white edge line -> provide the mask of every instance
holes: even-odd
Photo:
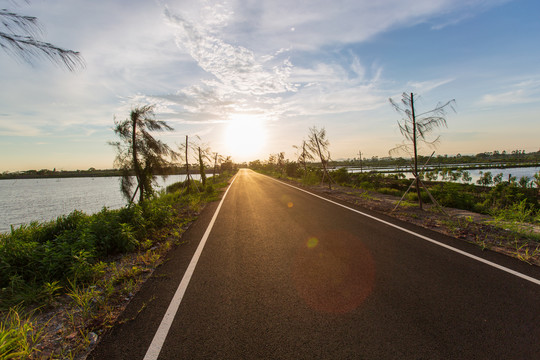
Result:
[[[526,280],[540,286],[540,280],[523,274],[490,261],[484,259],[440,242],[397,225],[386,221],[376,217],[331,200],[308,191],[275,179],[269,176],[261,174],[277,182],[290,187],[306,193],[354,212],[405,232],[442,247],[468,257],[478,261]]]
[[[191,260],[163,318],[146,353],[144,360],[156,360],[159,355],[184,295],[206,242],[212,229],[222,205],[230,189],[236,178],[236,175],[227,189],[220,202],[204,234]]]

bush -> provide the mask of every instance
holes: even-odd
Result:
[[[347,169],[348,168],[338,168],[340,169],[330,172],[330,176],[331,176],[333,180],[339,184],[344,185],[350,182],[350,174]]]
[[[435,185],[431,191],[433,196],[440,204],[444,206],[456,208],[469,210],[473,210],[475,206],[476,202],[475,196],[468,191],[469,186],[456,183],[449,182]]]
[[[493,211],[492,215],[494,215],[497,220],[505,221],[509,221],[526,222],[533,223],[537,221],[540,214],[540,211],[535,209],[528,204],[526,199],[525,199],[518,203],[515,203],[506,208],[498,210]]]
[[[146,236],[147,232],[169,224],[173,217],[172,207],[167,201],[157,198],[145,202],[142,206],[136,205],[116,210],[105,209],[93,215],[86,215],[78,211],[43,224],[33,223],[16,228],[9,234],[0,234],[0,288],[9,289],[2,292],[2,297],[7,290],[13,292],[22,289],[22,284],[40,287],[42,283],[58,281],[63,282],[68,278],[76,278],[82,282],[90,280],[96,270],[95,265],[100,260],[112,255],[129,252],[136,249],[140,240]]]
[[[299,168],[299,164],[296,162],[287,162],[285,165],[285,171],[287,176],[297,178],[301,176],[301,173]]]
[[[525,188],[518,187],[515,183],[503,182],[492,188],[487,194],[479,209],[486,213],[496,209],[504,209],[516,204],[520,203],[524,200],[527,205],[535,209],[539,208],[538,202],[535,189]]]
[[[302,183],[306,185],[315,185],[320,183],[321,182],[322,174],[319,170],[308,170],[307,175],[306,173],[302,179]]]

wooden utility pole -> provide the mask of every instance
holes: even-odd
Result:
[[[359,157],[360,167],[361,173],[363,172],[362,161],[362,153],[360,149],[359,151]]]

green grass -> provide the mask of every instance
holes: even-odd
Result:
[[[39,340],[41,336],[41,331],[32,321],[30,316],[23,317],[21,314],[22,310],[13,308],[7,314],[0,322],[0,359],[4,360],[13,359],[27,359],[35,350],[34,346]]]

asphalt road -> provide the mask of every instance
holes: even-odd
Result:
[[[540,285],[421,238],[247,170],[241,170],[227,194],[163,343],[158,348],[159,359],[540,359]],[[166,263],[160,267],[132,301],[121,320],[100,342],[88,359],[144,359],[175,293],[218,205],[214,203],[207,207],[199,219],[185,234],[186,244],[175,249]],[[407,229],[536,279],[540,279],[538,268],[420,228],[384,218]]]

